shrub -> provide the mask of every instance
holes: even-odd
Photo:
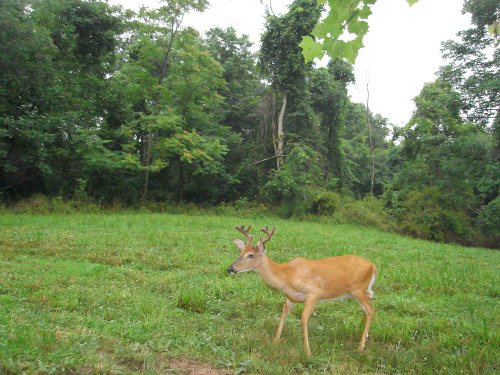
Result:
[[[291,150],[286,157],[286,162],[280,170],[273,170],[268,181],[262,189],[262,196],[265,202],[272,205],[278,206],[281,216],[287,217],[294,216],[302,216],[306,214],[312,205],[312,196],[311,191],[321,182],[320,155],[309,146],[298,143],[291,146]]]
[[[61,197],[49,197],[38,194],[14,203],[6,207],[10,211],[15,213],[38,214],[58,213],[67,214],[75,212],[96,213],[102,212],[103,208],[100,204],[92,202],[89,200],[85,202],[72,200],[66,200]]]
[[[295,144],[291,146],[291,150],[287,155],[285,164],[278,170],[273,170],[270,175],[270,178],[263,188],[263,196],[268,202],[273,204],[286,202],[288,203],[300,199],[306,195],[308,190],[318,185],[321,179],[321,174],[319,158],[319,154],[308,146],[300,144]]]
[[[342,199],[341,195],[337,193],[328,191],[322,191],[317,193],[312,200],[312,204],[310,209],[310,213],[318,215],[331,215],[335,213],[339,207]]]
[[[17,202],[10,206],[10,210],[16,213],[43,214],[51,213],[55,212],[62,213],[69,213],[75,211],[71,203],[66,201],[60,197],[51,198],[43,195],[34,195],[29,198]]]
[[[458,209],[454,209],[443,207],[440,201],[441,194],[438,188],[431,187],[418,191],[412,191],[408,193],[401,203],[403,209],[397,219],[398,229],[404,233],[421,238],[430,240],[471,244],[474,237],[470,220],[464,212]]]
[[[497,197],[482,208],[480,212],[477,220],[479,229],[483,237],[481,239],[481,243],[486,246],[494,246],[498,247],[500,243],[500,197]]]
[[[388,215],[384,208],[383,200],[373,197],[367,197],[360,200],[356,200],[348,198],[344,198],[343,204],[341,205],[337,215],[338,221],[345,223],[353,224],[376,227],[380,229],[388,229],[389,223]]]
[[[205,210],[209,212],[217,215],[238,216],[249,216],[258,217],[267,216],[271,213],[268,207],[264,204],[252,201],[245,197],[243,197],[231,203],[222,203],[215,207],[205,208]]]
[[[262,192],[262,196],[267,203],[276,204],[297,200],[304,195],[303,187],[298,183],[289,169],[283,168],[279,170],[273,170],[270,175],[270,179],[265,185]]]
[[[248,208],[251,204],[251,203],[247,197],[244,197],[240,198],[234,202],[234,208],[237,210],[244,210]]]
[[[490,235],[498,237],[500,236],[500,197],[497,197],[481,209],[478,219],[478,223],[482,233],[486,235]]]

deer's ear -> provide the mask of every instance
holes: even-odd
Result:
[[[258,252],[263,254],[265,251],[265,249],[263,243],[260,241],[258,241],[257,246]]]
[[[236,246],[237,246],[239,250],[244,250],[246,246],[244,242],[242,240],[238,239],[234,239],[233,241]]]

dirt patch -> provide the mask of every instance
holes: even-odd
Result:
[[[126,366],[129,369],[135,372],[139,371],[143,369],[144,369],[144,361],[133,359],[127,359],[129,360],[122,361],[122,364]]]
[[[166,373],[171,373],[187,375],[218,375],[233,374],[230,371],[221,369],[216,369],[205,363],[200,362],[189,358],[182,358],[177,358],[168,360],[164,365],[164,369]]]

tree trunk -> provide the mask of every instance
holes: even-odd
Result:
[[[277,168],[279,170],[283,164],[283,142],[284,138],[283,127],[283,122],[287,101],[287,96],[284,92],[282,102],[282,106],[279,115],[277,127],[276,147],[275,148],[276,152],[276,156]]]

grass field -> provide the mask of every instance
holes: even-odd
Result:
[[[2,213],[0,217],[0,374],[17,373],[204,373],[216,372],[270,374],[308,373],[356,374],[361,373],[393,374],[486,374],[500,371],[499,337],[500,251],[436,244],[360,227],[254,217],[244,219],[226,216],[131,213],[114,214],[22,215]],[[269,289],[254,272],[229,277],[225,271],[238,254],[230,239],[241,236],[232,228],[238,224],[252,224],[256,229],[266,225],[276,225],[277,232],[267,247],[268,256],[277,261],[285,261],[297,256],[317,258],[343,254],[356,254],[370,259],[378,266],[379,276],[374,288],[376,313],[366,351],[355,352],[361,331],[362,312],[355,301],[320,304],[309,323],[312,358],[304,356],[300,324],[300,304],[289,316],[279,346],[271,342],[279,320],[283,296]]]

